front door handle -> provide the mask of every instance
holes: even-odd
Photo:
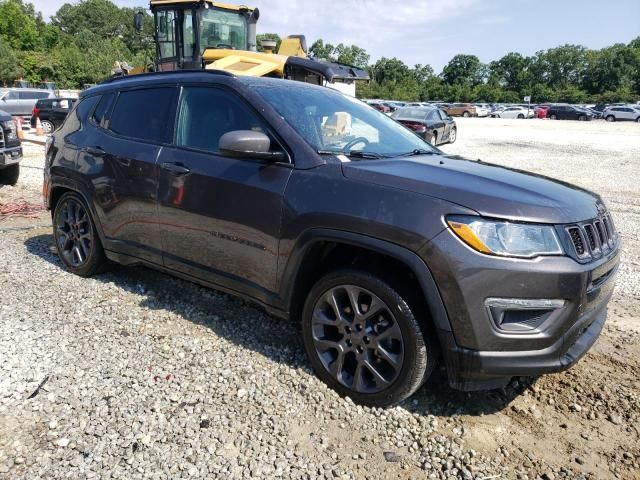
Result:
[[[166,162],[161,164],[161,168],[172,173],[176,175],[184,175],[190,173],[190,169],[183,165],[178,163],[172,163]]]

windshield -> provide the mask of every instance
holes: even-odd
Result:
[[[221,48],[231,48],[241,50],[248,50],[247,25],[247,21],[243,14],[239,12],[231,12],[210,8],[201,10],[200,23],[200,44],[203,51],[206,47]]]
[[[285,85],[257,85],[255,91],[275,108],[275,109],[308,144],[321,153],[343,153],[364,152],[379,156],[394,156],[410,153],[417,150],[432,152],[437,151],[415,134],[387,116],[353,97],[342,94],[329,88],[313,87],[299,83],[289,82]]]

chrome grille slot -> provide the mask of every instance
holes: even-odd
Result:
[[[586,248],[584,239],[579,227],[571,227],[567,229],[573,245],[578,256],[582,257],[586,255]]]
[[[607,250],[610,248],[609,243],[604,226],[601,220],[596,220],[594,223],[595,229],[598,235],[599,242],[602,249]]]
[[[592,224],[587,224],[582,228],[584,228],[586,235],[589,247],[592,253],[598,250],[598,245],[596,239],[596,237],[593,226]]]

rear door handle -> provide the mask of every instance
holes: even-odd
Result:
[[[172,173],[176,175],[184,175],[190,173],[190,169],[183,165],[178,163],[172,163],[166,162],[161,164],[161,168]]]

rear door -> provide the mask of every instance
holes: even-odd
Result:
[[[0,110],[4,111],[12,115],[17,115],[21,114],[21,108],[20,103],[19,94],[16,90],[12,90],[7,92],[0,103]]]
[[[272,150],[283,149],[258,113],[233,91],[219,87],[186,86],[182,89],[175,139],[175,148],[163,148],[158,163],[160,167],[159,192],[159,211],[165,266],[237,291],[260,297],[262,292],[275,290],[281,218],[284,206],[283,197],[285,187],[292,171],[291,164],[275,164],[262,160],[232,158],[221,155],[218,150],[219,139],[225,133],[236,130],[259,130],[272,137]]]
[[[88,146],[79,156],[79,164],[84,173],[90,177],[96,194],[97,209],[110,249],[161,264],[161,247],[160,232],[157,222],[157,208],[158,170],[156,162],[163,147],[171,142],[175,112],[176,86],[154,86],[152,87],[131,89],[105,94],[90,117],[95,131]]]

